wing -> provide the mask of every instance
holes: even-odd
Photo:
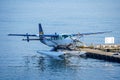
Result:
[[[80,35],[78,36],[90,35],[100,34],[109,33],[113,31],[104,31],[106,32],[101,32],[89,33],[84,33],[72,34],[72,36],[77,36]]]
[[[36,37],[38,35],[34,34],[30,34],[26,33],[27,34],[8,34],[8,36],[29,36]]]
[[[38,36],[47,37],[59,37],[59,35],[50,34],[46,35],[47,34],[43,35],[45,34],[41,35],[35,34],[31,34],[25,33],[27,34],[8,34],[8,36],[22,36],[27,37],[25,36],[34,37],[40,37]]]
[[[56,34],[50,35],[38,34],[31,34],[25,33],[27,34],[8,34],[8,36],[23,36],[27,38],[25,39],[21,39],[28,42],[31,40],[31,41],[36,40],[43,40],[43,38],[50,37],[50,38],[55,37],[56,38],[60,36]],[[36,38],[32,38],[32,39],[28,37],[38,37]]]
[[[47,37],[59,37],[59,35],[42,35],[40,36]]]

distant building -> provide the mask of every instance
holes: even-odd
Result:
[[[105,44],[114,44],[114,37],[105,37]]]

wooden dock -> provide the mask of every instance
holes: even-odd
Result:
[[[97,59],[104,60],[112,62],[116,62],[120,63],[120,44],[101,44],[99,45],[82,46],[78,46],[71,48],[71,51],[62,51],[66,54],[72,56],[77,56],[84,57],[93,58]]]
[[[97,49],[109,52],[120,52],[120,44],[103,44],[101,45],[97,45],[93,47],[96,49]]]
[[[120,54],[118,53],[110,52],[106,52],[101,50],[95,49],[86,48],[82,48],[81,51],[85,51],[86,53],[85,52],[86,56],[86,57],[98,59],[110,61],[115,62],[119,62],[120,64]]]

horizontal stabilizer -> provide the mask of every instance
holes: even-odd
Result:
[[[42,39],[29,39],[30,40],[28,41],[34,40],[32,41],[36,40],[40,40]],[[28,39],[21,39],[24,41],[27,41]]]

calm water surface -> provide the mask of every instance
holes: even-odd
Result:
[[[120,43],[120,4],[119,6],[120,1],[118,0],[63,0],[58,1],[54,0],[21,0],[0,0],[0,80],[120,80],[120,64],[118,63],[107,62],[105,61],[93,59],[87,59],[75,57],[71,57],[68,61],[63,61],[55,60],[39,54],[38,55],[37,50],[50,50],[51,48],[46,46],[42,44],[38,41],[32,42],[26,43],[28,42],[21,41],[22,37],[8,37],[7,34],[10,33],[38,33],[38,23],[42,23],[45,33],[55,33],[53,32],[62,33],[77,33],[104,31],[114,31],[111,33],[107,34],[90,36],[86,36],[83,38],[81,38],[81,41],[86,42],[88,45],[92,43],[99,44],[104,44],[104,38],[107,37],[115,37],[115,43]]]

